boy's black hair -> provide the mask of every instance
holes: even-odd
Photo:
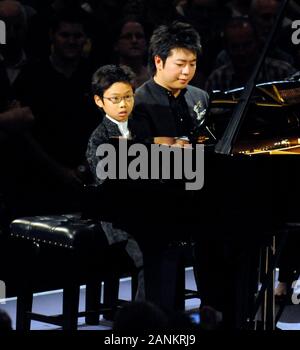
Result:
[[[189,50],[193,52],[198,56],[201,52],[201,48],[200,37],[198,33],[190,24],[176,21],[168,25],[162,25],[155,29],[152,36],[150,40],[149,51],[149,69],[152,75],[156,74],[156,69],[154,59],[156,55],[160,57],[164,64],[171,51],[171,50],[176,48]]]
[[[105,90],[106,90],[115,83],[119,82],[128,83],[134,90],[134,85],[135,75],[132,70],[128,66],[122,65],[106,65],[101,67],[93,74],[92,81],[92,94],[97,95],[102,98]]]

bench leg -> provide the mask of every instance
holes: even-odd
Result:
[[[111,311],[108,311],[103,313],[103,317],[108,320],[113,320],[117,305],[118,301],[119,287],[119,278],[116,274],[104,280],[104,303],[107,307],[111,308]]]
[[[78,319],[79,299],[80,293],[80,287],[79,283],[71,283],[63,289],[63,317],[62,326],[63,330],[75,330],[77,329]]]
[[[30,314],[32,310],[33,298],[33,292],[31,288],[24,288],[21,292],[17,297],[17,301],[16,322],[16,330],[26,331],[30,330],[31,323]]]
[[[131,281],[131,300],[134,301],[137,293],[138,287],[139,278],[138,271],[134,271],[132,274]]]

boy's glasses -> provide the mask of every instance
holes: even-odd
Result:
[[[103,98],[108,100],[114,104],[118,104],[123,100],[125,100],[125,102],[132,102],[132,101],[134,97],[134,95],[128,95],[121,97],[122,96],[108,97],[104,97],[103,95]]]

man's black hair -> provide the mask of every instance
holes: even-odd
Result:
[[[119,82],[128,83],[134,90],[134,85],[135,75],[132,70],[128,66],[122,65],[106,65],[101,67],[93,74],[92,81],[92,94],[97,95],[102,98],[105,90],[106,90],[115,83]]]
[[[155,56],[159,56],[164,64],[172,49],[186,49],[191,51],[198,55],[201,53],[201,48],[200,37],[198,33],[190,24],[176,21],[168,25],[162,25],[155,29],[152,36],[150,40],[149,51],[149,69],[151,74],[155,74],[156,70],[154,59]]]

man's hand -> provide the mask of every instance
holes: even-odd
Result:
[[[183,139],[178,138],[172,146],[172,147],[187,148],[192,148],[192,144],[189,143],[189,140]]]
[[[154,139],[154,143],[157,144],[175,147],[184,148],[191,148],[192,146],[187,139],[183,138],[167,137],[155,137]]]

